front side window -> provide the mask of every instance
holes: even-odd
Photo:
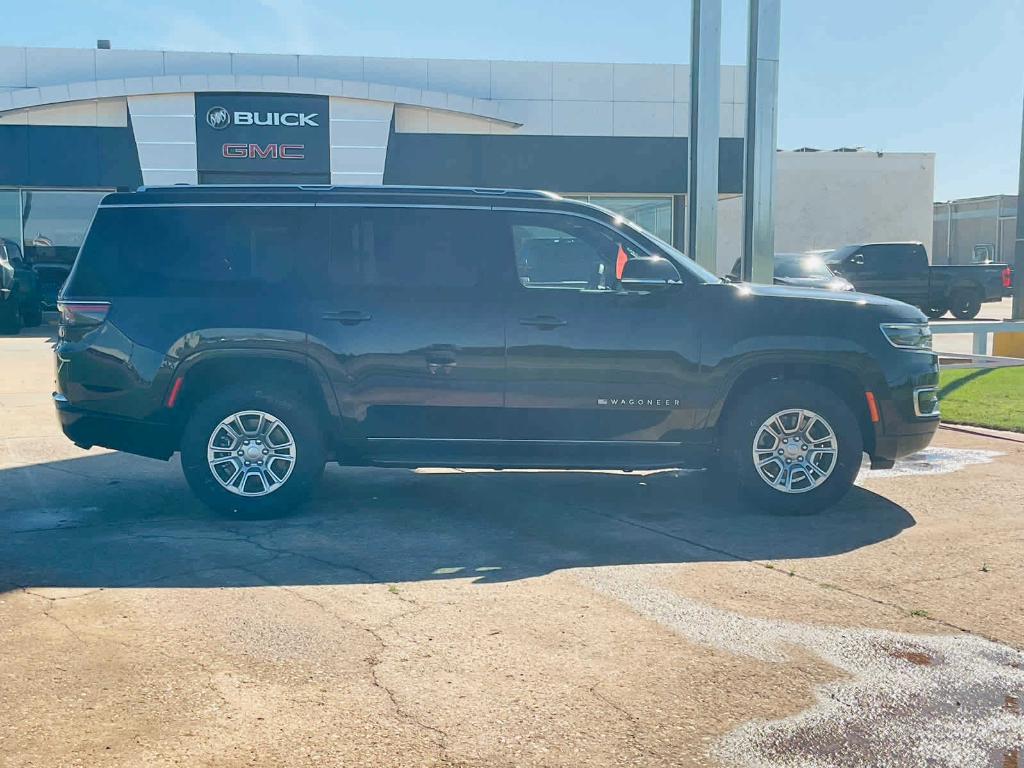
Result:
[[[555,214],[524,214],[510,219],[512,243],[519,281],[525,288],[535,289],[590,290],[597,291],[618,290],[627,261],[644,255],[630,242],[612,230],[585,219]]]

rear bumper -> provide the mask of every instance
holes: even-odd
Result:
[[[58,420],[65,435],[78,446],[85,448],[99,446],[160,459],[168,459],[176,449],[174,435],[168,426],[117,417],[76,408],[62,395],[54,392],[53,397]]]

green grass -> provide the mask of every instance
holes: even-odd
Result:
[[[940,392],[942,421],[952,423],[963,424],[1024,433],[1024,367],[993,369],[960,369],[941,371],[940,376]]]

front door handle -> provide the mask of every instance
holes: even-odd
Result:
[[[440,350],[426,353],[427,368],[430,374],[435,375],[441,373],[446,375],[450,374],[457,364],[455,352],[448,350]]]
[[[345,325],[354,325],[372,320],[372,316],[368,313],[356,310],[343,310],[339,311],[331,311],[323,313],[322,318],[328,320],[339,322]]]
[[[543,330],[549,330],[566,325],[567,321],[557,317],[549,315],[540,315],[532,317],[519,319],[522,325],[533,326]]]

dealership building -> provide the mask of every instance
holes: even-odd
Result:
[[[107,191],[144,185],[254,183],[361,185],[397,184],[540,188],[602,204],[679,246],[685,242],[690,83],[688,65],[422,59],[162,51],[0,47],[0,236],[16,241],[36,262],[72,260],[99,200]],[[932,240],[933,154],[803,150],[778,153],[775,212],[778,251],[819,249],[868,240]],[[740,253],[746,82],[743,67],[721,67],[719,269],[726,272]]]

